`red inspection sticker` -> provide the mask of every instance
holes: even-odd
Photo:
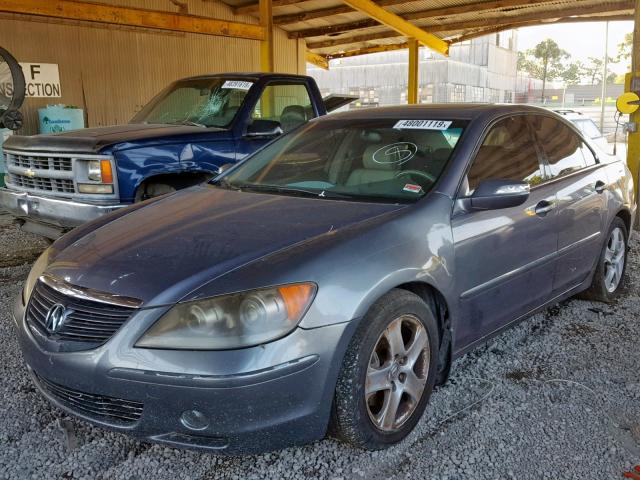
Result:
[[[419,193],[422,191],[422,187],[419,185],[410,184],[406,184],[403,189],[403,191],[405,191],[415,193]]]

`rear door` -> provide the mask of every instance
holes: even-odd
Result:
[[[555,188],[545,182],[544,167],[531,127],[524,114],[501,119],[490,128],[470,167],[465,180],[469,184],[462,187],[452,221],[455,250],[455,273],[462,315],[458,335],[459,346],[463,347],[496,330],[549,300],[552,292],[555,256],[557,249],[557,218]],[[469,208],[468,198],[482,181],[489,179],[508,179],[529,182],[531,189],[530,197],[524,204],[516,207],[486,211],[474,211]]]
[[[597,161],[595,155],[574,129],[555,117],[544,115],[532,116],[532,123],[537,139],[546,159],[546,173],[557,191],[558,201],[558,257],[554,285],[554,293],[559,294],[572,288],[584,281],[591,271],[600,253],[603,240],[602,235],[606,213],[606,200],[603,194],[608,182],[605,170]]]

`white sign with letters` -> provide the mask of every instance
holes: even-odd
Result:
[[[20,63],[24,74],[26,87],[26,97],[44,98],[61,97],[61,89],[58,65],[46,63]]]

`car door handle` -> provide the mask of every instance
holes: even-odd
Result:
[[[552,211],[555,207],[554,203],[544,200],[542,200],[536,205],[534,210],[536,215],[540,216],[544,216],[548,213]]]
[[[606,184],[602,181],[598,180],[595,185],[595,190],[598,194],[602,194],[606,189]]]

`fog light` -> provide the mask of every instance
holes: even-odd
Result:
[[[78,184],[78,189],[79,193],[102,194],[111,194],[114,192],[113,185],[95,184]]]
[[[180,420],[183,425],[187,428],[191,430],[202,430],[206,429],[209,425],[209,420],[202,412],[195,410],[190,410],[182,413]]]

